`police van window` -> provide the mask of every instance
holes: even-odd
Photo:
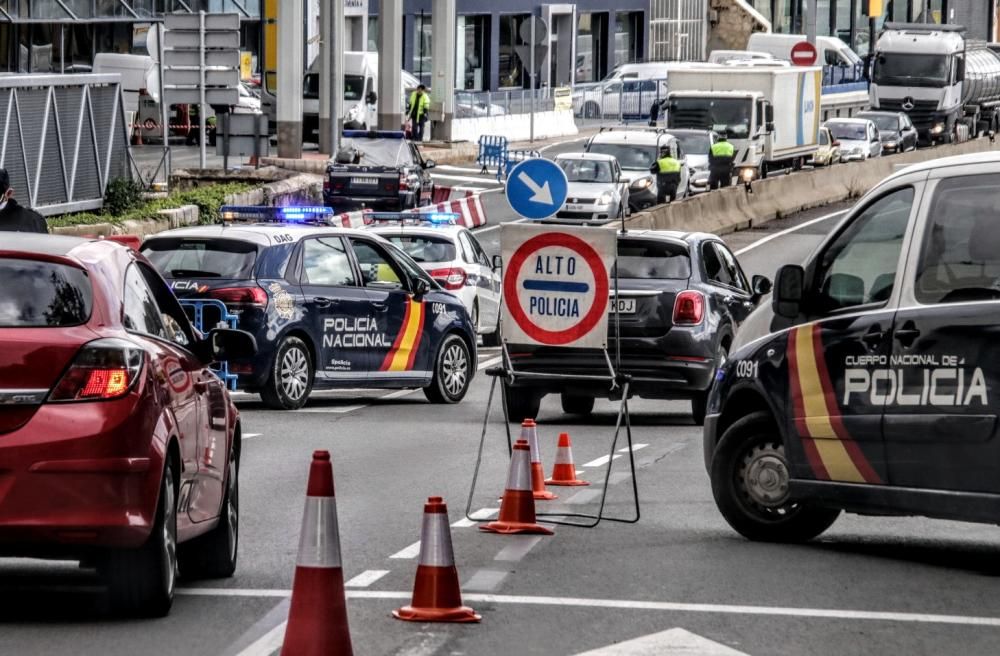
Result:
[[[865,209],[827,249],[821,259],[815,280],[815,311],[822,314],[870,304],[887,302],[893,290],[904,235],[910,216],[914,195],[913,189],[909,187],[897,190],[877,200]]]
[[[703,261],[707,278],[711,282],[730,287],[738,287],[737,280],[733,278],[732,272],[726,267],[722,258],[717,250],[713,242],[706,242],[702,246]]]
[[[136,264],[129,266],[125,278],[125,284],[123,298],[123,324],[126,330],[147,334],[166,339],[167,335],[155,298],[146,283]]]
[[[373,244],[362,240],[352,239],[352,245],[361,270],[363,286],[367,287],[389,289],[399,289],[404,287],[405,277],[396,263],[385,253]]]
[[[919,303],[930,304],[993,300],[1000,299],[1000,213],[997,209],[1000,202],[1000,175],[978,175],[944,180],[937,185],[930,210],[914,287],[915,298]]]
[[[316,238],[303,240],[303,247],[302,284],[311,285],[338,286],[356,286],[357,282],[343,241],[338,238]]]

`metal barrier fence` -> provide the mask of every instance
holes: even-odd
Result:
[[[503,89],[498,91],[473,92],[467,91],[456,91],[455,97],[456,101],[455,118],[474,118],[498,116],[512,114],[526,114],[532,112],[532,91],[528,89]],[[555,108],[554,90],[548,87],[534,90],[535,101],[534,112],[551,111]]]
[[[21,203],[47,215],[101,208],[108,182],[114,178],[131,176],[129,143],[119,75],[78,74],[74,75],[0,75],[0,121],[2,125],[2,141],[0,145],[0,166],[8,171],[11,183]]]
[[[179,299],[180,304],[196,329],[206,336],[214,327],[237,328],[239,316],[230,313],[222,301],[215,299]],[[231,391],[237,390],[238,375],[230,373],[227,362],[222,362],[210,367]]]
[[[629,80],[576,86],[572,95],[572,106],[578,125],[591,121],[599,122],[613,120],[626,123],[631,122],[648,122],[653,106],[658,106],[666,99],[668,88],[666,79],[649,80]]]

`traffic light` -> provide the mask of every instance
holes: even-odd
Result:
[[[861,8],[861,15],[874,18],[880,17],[884,12],[883,0],[860,0]]]

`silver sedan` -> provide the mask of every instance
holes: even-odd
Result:
[[[566,173],[568,184],[567,200],[555,217],[559,222],[569,222],[587,224],[605,223],[629,215],[629,187],[616,158],[610,155],[590,153],[566,153],[558,155],[555,161]]]

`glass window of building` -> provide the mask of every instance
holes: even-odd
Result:
[[[617,12],[615,30],[615,65],[638,61],[642,50],[642,37],[644,29],[642,22],[643,12]]]
[[[430,86],[432,75],[432,22],[430,13],[422,13],[414,16],[413,27],[413,48],[409,71],[415,75],[423,84]]]
[[[457,19],[456,88],[467,90],[483,90],[488,86],[489,66],[488,46],[490,33],[490,16],[459,16]]]
[[[370,16],[368,19],[368,39],[367,50],[370,52],[378,52],[379,27],[378,16]]]
[[[522,23],[528,18],[529,14],[518,14],[500,16],[499,49],[498,57],[499,77],[499,88],[515,87],[526,88],[528,84],[528,77],[524,73],[525,66],[518,53],[519,47],[525,45],[520,37],[519,32]]]
[[[579,13],[575,74],[576,82],[592,82],[602,80],[607,75],[607,58],[606,53],[608,13]]]

